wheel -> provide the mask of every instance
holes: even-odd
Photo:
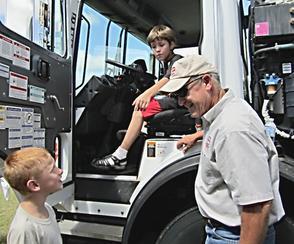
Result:
[[[161,233],[156,242],[156,244],[187,244],[204,243],[205,237],[205,232],[204,228],[205,226],[205,222],[201,215],[196,207],[193,207],[180,214],[173,219],[164,229]]]

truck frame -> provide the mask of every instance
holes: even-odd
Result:
[[[291,196],[294,180],[293,130],[294,126],[294,61],[294,0],[253,0],[249,1],[229,0],[160,0],[115,0],[55,0],[26,0],[17,4],[15,0],[0,0],[0,56],[0,154],[2,162],[11,151],[25,147],[35,146],[46,147],[55,158],[57,165],[63,169],[63,190],[50,195],[48,201],[56,211],[64,243],[96,243],[151,244],[203,243],[204,237],[204,221],[198,210],[194,193],[194,183],[201,151],[201,140],[186,153],[176,150],[176,142],[182,135],[194,132],[194,124],[185,110],[166,111],[147,122],[139,137],[128,153],[128,167],[122,171],[102,171],[91,167],[91,160],[95,157],[100,157],[112,152],[120,143],[131,117],[133,99],[155,82],[162,76],[162,66],[152,55],[145,39],[153,25],[162,24],[170,25],[177,33],[177,47],[174,52],[184,55],[195,53],[202,54],[217,67],[223,87],[230,87],[236,95],[247,100],[257,112],[265,123],[270,120],[276,125],[275,142],[280,158],[280,190],[286,215],[277,226],[277,243],[294,243],[294,201]]]

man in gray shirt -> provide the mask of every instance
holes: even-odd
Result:
[[[275,233],[273,224],[280,220],[284,213],[279,191],[279,164],[277,152],[271,139],[266,135],[263,123],[253,109],[243,100],[234,96],[232,91],[221,88],[216,68],[200,55],[191,55],[176,62],[173,66],[169,83],[162,87],[161,91],[172,93],[178,97],[179,104],[185,106],[189,111],[192,117],[202,117],[204,133],[201,156],[195,184],[195,195],[200,212],[207,220],[206,231],[207,235],[206,244],[238,243],[247,244],[275,243]]]

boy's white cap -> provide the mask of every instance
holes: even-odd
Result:
[[[203,56],[199,55],[191,55],[180,59],[174,63],[171,69],[171,74],[170,79],[160,90],[160,91],[167,92],[169,93],[174,92],[180,89],[189,81],[190,77],[195,76],[197,76],[208,73],[217,73],[217,71],[215,67],[206,60]]]

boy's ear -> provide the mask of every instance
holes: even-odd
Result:
[[[29,180],[28,180],[26,185],[30,192],[36,192],[40,190],[40,187],[37,181],[32,179],[31,179]]]
[[[173,50],[176,46],[175,42],[173,41],[171,41],[170,44],[170,50]]]

